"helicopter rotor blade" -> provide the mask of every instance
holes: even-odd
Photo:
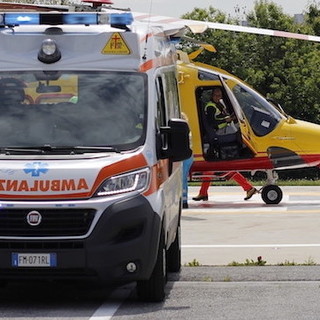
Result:
[[[137,13],[133,12],[134,18],[142,22],[157,23],[168,26],[173,25],[188,27],[193,33],[203,33],[206,29],[211,29],[249,33],[254,34],[288,38],[311,41],[316,42],[320,42],[320,37],[312,35],[282,31],[278,30],[259,28],[228,24],[201,21],[175,18],[162,16],[150,15],[141,13]]]

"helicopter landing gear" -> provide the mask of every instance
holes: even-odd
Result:
[[[267,204],[278,204],[282,200],[283,194],[281,188],[276,185],[266,185],[266,186],[262,188],[261,195],[263,201]]]
[[[282,191],[279,186],[275,185],[276,180],[278,179],[278,173],[272,170],[268,170],[266,171],[267,175],[267,184],[262,188],[261,193],[262,200],[267,204],[279,204],[282,199],[283,195]]]

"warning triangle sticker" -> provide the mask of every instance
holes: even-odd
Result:
[[[126,55],[130,54],[130,50],[122,37],[120,33],[116,32],[117,33],[113,33],[111,37],[108,41],[104,48],[102,49],[101,53],[104,54],[122,55]]]

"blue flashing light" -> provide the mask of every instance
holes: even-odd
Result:
[[[131,13],[88,13],[84,12],[80,13],[38,13],[23,12],[19,13],[6,13],[0,14],[0,25],[5,26],[32,25],[39,25],[43,24],[50,25],[94,25],[99,24],[122,25],[131,25],[133,21],[133,17]]]
[[[90,25],[99,23],[98,22],[98,17],[96,13],[74,13],[70,14],[65,14],[63,17],[63,24],[77,24],[75,25],[81,24]]]
[[[38,13],[5,13],[3,19],[4,25],[35,25],[39,24],[40,20],[40,14]]]
[[[109,21],[110,25],[131,25],[133,21],[133,16],[131,12],[127,12],[125,13],[118,14],[116,13],[111,13],[109,16]]]

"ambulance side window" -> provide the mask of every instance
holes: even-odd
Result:
[[[166,102],[166,103],[168,110],[168,117],[169,119],[174,118],[179,118],[180,116],[180,112],[179,101],[177,83],[176,77],[174,71],[169,71],[164,74],[164,91]]]
[[[157,109],[157,118],[156,120],[157,130],[160,134],[160,127],[164,127],[167,126],[167,119],[166,108],[164,91],[163,82],[162,78],[159,76],[156,80],[156,89]],[[166,149],[168,144],[167,140],[166,135],[161,135],[161,145],[163,149]]]
[[[157,94],[157,119],[158,125],[159,127],[166,126],[167,124],[167,120],[165,104],[165,99],[163,85],[162,78],[160,77],[158,77],[156,82]]]

